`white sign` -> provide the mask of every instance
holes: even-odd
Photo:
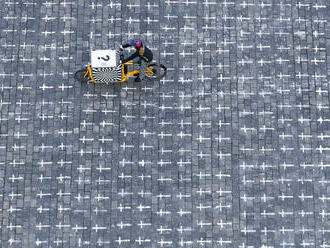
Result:
[[[91,66],[96,68],[103,67],[116,67],[116,51],[114,50],[96,50],[91,52]]]

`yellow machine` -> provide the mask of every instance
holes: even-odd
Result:
[[[121,64],[121,77],[120,81],[113,81],[116,82],[121,82],[121,83],[125,82],[128,78],[128,77],[137,75],[138,73],[139,75],[139,70],[127,71],[127,67],[129,66],[133,66],[135,64],[132,62],[127,62],[123,64]],[[157,76],[155,72],[155,68],[156,64],[150,64],[146,69],[144,75],[148,78],[156,79]],[[95,83],[100,83],[100,81],[96,81],[96,80],[93,76],[93,72],[91,64],[89,64],[83,76],[84,78],[88,78],[89,77],[92,82]],[[163,69],[166,67],[162,67]],[[160,78],[159,76],[158,79]]]
[[[105,83],[107,84],[111,83],[126,82],[129,77],[137,75],[141,72],[138,70],[128,70],[132,67],[133,69],[135,62],[128,62],[114,66],[114,62],[106,64],[111,60],[111,56],[105,55],[100,55],[101,49],[99,52],[97,56],[92,57],[92,62],[85,68],[76,72],[75,75],[75,79],[81,82]],[[167,69],[164,65],[155,63],[151,63],[146,66],[144,73],[144,76],[148,79],[156,80],[164,77]],[[103,50],[107,51],[113,52],[110,50]]]

